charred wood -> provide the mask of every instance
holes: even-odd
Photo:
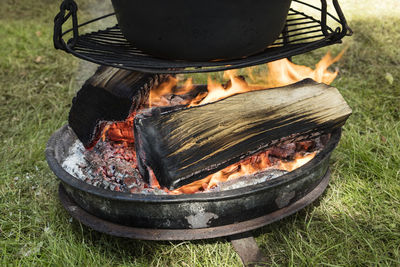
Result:
[[[152,170],[159,181],[160,185],[173,189],[193,182],[267,148],[272,145],[280,143],[285,144],[295,141],[307,140],[307,138],[317,136],[342,126],[352,111],[336,88],[307,79],[293,85],[265,90],[254,91],[232,96],[216,102],[194,107],[186,108],[180,107],[154,108],[135,116],[135,143],[140,174],[148,179],[148,170]],[[283,156],[281,151],[276,150],[276,155]]]
[[[107,122],[124,121],[129,115],[129,114],[137,109],[146,102],[151,88],[164,80],[165,76],[158,75],[126,70],[105,66],[101,66],[92,77],[88,79],[73,99],[71,108],[68,119],[69,125],[86,148],[90,148],[94,146],[100,137],[102,130]]]

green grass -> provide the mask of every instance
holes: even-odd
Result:
[[[77,89],[74,80],[79,60],[52,48],[52,19],[58,8],[59,1],[41,0],[34,2],[23,0],[2,0],[0,14],[0,159],[0,266],[6,265],[150,266],[240,266],[240,260],[229,243],[222,239],[191,242],[151,242],[116,238],[95,232],[73,220],[60,205],[57,196],[58,181],[45,162],[44,151],[47,140],[54,131],[66,122],[71,100]],[[374,1],[368,0],[357,4],[358,1],[343,1],[343,8],[355,33],[353,37],[346,39],[344,44],[318,50],[294,58],[294,62],[312,66],[330,49],[336,54],[345,46],[349,47],[343,59],[333,67],[339,67],[340,75],[333,84],[337,87],[353,109],[353,114],[345,125],[342,139],[331,160],[332,179],[326,192],[320,200],[295,215],[255,231],[256,240],[273,265],[308,266],[316,265],[341,266],[400,265],[400,51],[400,8],[397,0]]]

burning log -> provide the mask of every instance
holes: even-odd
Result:
[[[92,77],[87,80],[72,101],[72,106],[69,115],[69,125],[86,148],[90,148],[94,146],[100,137],[103,129],[107,122],[120,121],[127,119],[130,114],[146,102],[151,88],[163,80],[165,76],[154,74],[149,74],[109,67],[101,66]]]
[[[216,102],[189,108],[179,107],[156,107],[136,116],[135,121],[135,143],[138,160],[139,171],[145,178],[149,180],[149,169],[153,171],[161,185],[173,189],[193,182],[267,148],[277,143],[304,140],[311,136],[317,136],[342,126],[352,111],[336,88],[321,83],[317,83],[310,79],[306,79],[293,85],[238,94]]]

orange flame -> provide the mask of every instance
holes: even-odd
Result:
[[[162,106],[167,106],[170,104],[169,103],[165,97],[164,99],[164,96],[173,92],[173,88],[177,86],[178,80],[177,78],[170,76],[167,82],[162,83],[158,86],[150,90],[149,98],[148,103],[149,107]]]
[[[209,77],[207,84],[208,94],[199,102],[196,101],[196,99],[190,103],[191,106],[204,104],[216,101],[227,97],[233,95],[250,91],[258,90],[264,87],[250,85],[242,79],[236,76],[236,70],[229,70],[224,73],[224,77],[229,77],[229,84],[228,88],[224,88],[222,84],[216,82]]]
[[[148,105],[150,107],[165,106],[169,106],[174,103],[169,102],[168,96],[173,94],[176,95],[182,95],[187,93],[191,91],[194,87],[192,82],[192,78],[188,78],[184,83],[183,86],[177,87],[179,80],[174,77],[169,77],[167,81],[162,83],[157,87],[151,89],[149,96]]]
[[[284,170],[290,172],[302,166],[307,163],[316,156],[316,152],[313,152],[308,154],[301,156],[303,155],[296,155],[295,160],[287,162],[283,161],[280,161],[278,166],[277,169]]]
[[[310,78],[321,83],[329,84],[335,79],[338,74],[338,70],[332,72],[328,70],[329,66],[337,61],[344,55],[345,48],[336,57],[332,58],[330,51],[317,63],[315,69],[305,66],[294,64],[287,59],[283,59],[267,63],[268,70],[268,74],[257,78],[253,73],[254,67],[248,69],[247,75],[253,83],[248,84],[245,80],[237,76],[237,70],[229,70],[224,72],[224,78],[230,80],[224,85],[214,80],[209,77],[207,85],[208,92],[204,94],[200,94],[195,98],[185,104],[189,106],[195,106],[213,102],[237,94],[257,90],[270,88],[288,85],[302,80],[306,78]],[[167,106],[172,105],[167,96],[174,95],[182,95],[191,91],[194,87],[192,82],[192,78],[187,79],[182,86],[178,87],[179,79],[171,77],[168,81],[151,90],[148,103],[149,107],[162,106]],[[254,83],[257,79],[262,80]]]
[[[306,78],[310,78],[318,82],[328,84],[332,83],[338,73],[338,69],[334,72],[329,71],[328,68],[330,65],[338,61],[344,54],[345,50],[343,50],[333,59],[330,52],[329,52],[316,64],[316,68],[314,70],[308,67],[294,64],[287,59],[283,59],[271,62],[267,64],[269,72],[266,83],[268,87],[266,88],[274,87],[283,86],[291,84],[297,82]]]

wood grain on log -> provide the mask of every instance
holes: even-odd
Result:
[[[307,136],[329,132],[338,127],[342,126],[352,111],[336,88],[323,84],[317,83],[310,79],[306,79],[293,85],[277,88],[249,92],[232,96],[216,102],[189,108],[176,107],[160,108],[154,108],[137,115],[135,121],[135,140],[140,172],[144,177],[148,177],[148,168],[152,169],[161,185],[173,189],[202,178],[283,140],[297,140]]]

